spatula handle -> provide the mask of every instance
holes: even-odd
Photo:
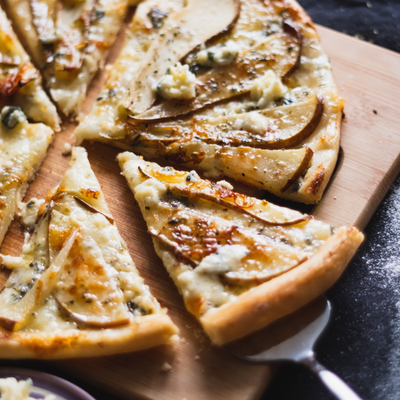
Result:
[[[330,391],[333,394],[340,400],[362,400],[346,383],[335,374],[328,370],[316,360],[313,353],[307,357],[299,361],[305,365],[318,376],[325,385]]]

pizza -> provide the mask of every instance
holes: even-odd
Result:
[[[9,226],[28,187],[29,182],[34,178],[36,172],[39,168],[46,154],[47,149],[51,142],[53,137],[53,131],[47,126],[41,123],[29,123],[23,111],[19,107],[13,106],[6,106],[1,109],[0,118],[0,228],[0,244],[1,244]]]
[[[61,111],[66,115],[78,115],[85,97],[89,85],[96,72],[103,67],[108,51],[115,40],[127,10],[129,0],[6,0],[7,8],[18,30],[22,35],[29,51],[37,65],[42,69],[48,90]]]
[[[21,45],[12,29],[11,25],[0,6],[0,109],[7,106],[19,107],[28,118],[37,122],[42,122],[49,126],[56,131],[60,131],[59,118],[55,107],[42,88],[42,79],[39,72],[32,64],[29,57]]]
[[[0,295],[0,346],[2,358],[46,358],[50,359],[76,357],[98,356],[140,350],[173,341],[178,331],[164,310],[152,295],[140,276],[119,233],[98,182],[90,167],[84,148],[74,148],[72,155],[71,164],[59,186],[49,193],[38,209],[34,233],[25,244],[19,257],[1,255],[2,264],[12,271]],[[30,208],[30,201],[24,206]]]
[[[226,176],[254,187],[267,190],[277,196],[313,205],[319,201],[333,172],[338,157],[343,101],[339,96],[332,76],[329,60],[322,50],[317,32],[311,20],[296,2],[287,0],[261,0],[187,1],[173,0],[165,1],[147,0],[139,5],[127,35],[123,50],[110,73],[107,81],[92,110],[76,130],[76,139],[78,144],[85,140],[97,140],[153,158],[159,157],[198,170],[204,171],[207,177],[219,179]]]
[[[325,292],[337,280],[363,240],[363,235],[355,228],[345,226],[337,229],[310,216],[235,192],[227,181],[213,182],[201,179],[196,172],[178,171],[170,167],[161,168],[158,164],[144,161],[142,157],[126,151],[117,157],[124,175],[137,200],[153,240],[155,249],[183,297],[187,310],[197,317],[214,344],[221,345],[242,337],[267,325],[275,320],[296,310]]]

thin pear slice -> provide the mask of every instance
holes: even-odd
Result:
[[[148,124],[133,125],[129,124],[127,128],[128,135],[132,136],[135,143],[149,147],[156,147],[159,142],[169,145],[175,142],[193,141],[193,136],[209,144],[236,146],[246,146],[264,149],[279,149],[292,148],[301,144],[313,133],[320,123],[324,109],[324,100],[322,96],[316,95],[300,103],[269,109],[257,112],[253,111],[248,113],[236,114],[209,119],[202,119],[196,120],[195,118],[183,120],[179,125],[171,123],[154,124],[151,128],[151,134],[147,133],[149,129]],[[189,125],[193,126],[192,130]]]
[[[39,304],[51,294],[66,263],[68,255],[79,233],[79,232],[76,228],[67,239],[63,247],[54,261],[49,267],[34,284],[30,290],[18,302],[13,302],[11,298],[5,299],[0,310],[0,326],[11,331],[16,331],[25,325],[34,307]]]
[[[224,143],[224,145],[237,146],[243,145],[263,149],[279,149],[292,148],[297,146],[304,142],[315,130],[318,126],[322,118],[324,107],[324,101],[323,97],[318,95],[303,103],[269,109],[258,113],[254,112],[217,118],[218,119],[207,121],[200,121],[196,125],[194,133],[208,143],[213,143],[217,144]],[[252,120],[255,116],[262,125],[251,128],[246,125],[246,119]],[[238,130],[234,128],[242,123],[243,126]]]
[[[168,189],[180,196],[191,198],[201,198],[240,212],[248,215],[270,225],[285,226],[294,225],[312,219],[312,216],[304,214],[285,208],[276,206],[264,200],[253,198],[234,192],[218,183],[211,183],[210,181],[202,180],[191,182],[187,173],[179,173],[177,170],[173,176],[167,171],[159,170],[144,170],[139,166],[139,171],[145,176],[149,178],[154,178],[168,185]]]
[[[232,300],[231,295],[235,296],[265,281],[282,274],[306,261],[333,233],[329,225],[313,219],[309,219],[292,226],[272,225],[257,217],[256,208],[261,207],[261,214],[267,215],[269,219],[279,219],[286,214],[290,217],[303,215],[297,212],[273,206],[250,197],[237,195],[242,207],[235,207],[226,206],[225,199],[233,193],[228,190],[227,195],[215,185],[215,196],[210,196],[211,183],[201,179],[193,172],[175,171],[172,167],[162,168],[154,163],[147,162],[131,153],[126,152],[118,156],[119,163],[141,209],[149,231],[153,238],[156,250],[182,293],[188,310],[197,316],[201,315],[211,307],[217,307]],[[242,208],[254,211],[254,215],[243,212]]]
[[[200,109],[206,106],[247,93],[251,90],[254,80],[264,75],[268,70],[272,70],[283,80],[298,64],[301,48],[301,39],[293,33],[298,31],[292,29],[292,23],[283,22],[283,31],[269,37],[263,42],[243,51],[231,65],[213,68],[198,77],[198,83],[196,87],[196,97],[190,101],[180,101],[162,100],[161,103],[138,115],[130,116],[131,121],[151,121],[180,116]]]
[[[131,89],[132,94],[125,105],[134,114],[141,114],[152,105],[156,97],[155,93],[152,88],[154,83],[158,81],[167,71],[169,67],[173,66],[197,46],[211,40],[224,33],[232,27],[238,18],[240,5],[239,0],[204,0],[200,1],[194,0],[188,0],[186,7],[166,21],[164,26],[148,51],[143,63],[143,69]]]
[[[193,143],[177,143],[161,150],[159,154],[164,158],[191,168],[195,167],[216,175],[221,174],[252,186],[267,190],[276,195],[281,197],[283,188],[288,189],[295,181],[308,167],[313,155],[312,149],[306,147],[298,149],[278,150],[268,150],[245,147],[232,147],[207,144],[200,141]]]
[[[72,248],[59,280],[54,296],[63,309],[69,314],[72,320],[90,328],[107,328],[126,324],[130,322],[129,312],[124,302],[124,296],[117,284],[116,273],[115,269],[105,263],[100,249],[94,240],[87,234],[83,233],[82,237],[78,237]]]

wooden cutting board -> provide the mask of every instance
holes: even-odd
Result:
[[[162,305],[169,308],[169,314],[180,329],[181,342],[171,347],[167,346],[138,353],[98,358],[53,362],[46,364],[66,373],[68,377],[87,381],[109,392],[111,397],[105,391],[104,398],[168,400],[183,400],[218,399],[241,400],[258,398],[272,376],[272,370],[265,366],[254,366],[242,364],[229,355],[227,351],[212,346],[196,321],[186,312],[176,289],[155,253],[139,209],[115,161],[118,151],[99,144],[85,143],[93,169],[100,182],[117,225],[130,250],[139,270]],[[344,35],[325,28],[319,27],[324,49],[331,59],[335,79],[341,96],[347,100],[343,124],[342,149],[337,169],[321,203],[313,209],[313,215],[337,226],[348,223],[364,228],[400,170],[400,112],[398,108],[400,55]],[[64,142],[73,143],[74,124],[66,122],[64,131],[58,134],[36,179],[30,187],[26,197],[44,197],[51,188],[58,184],[68,166],[69,158],[61,155]],[[0,251],[12,255],[19,254],[24,235],[18,223],[14,221]],[[84,114],[89,111],[99,92],[104,81],[104,73],[100,73],[95,79],[84,107]],[[109,65],[114,62],[123,41],[122,32],[109,57]],[[242,185],[235,184],[236,189],[261,197],[263,192],[245,189]],[[165,361],[173,367],[171,372],[162,372],[161,368]]]

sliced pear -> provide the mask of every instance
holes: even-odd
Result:
[[[150,170],[145,172],[140,166],[139,171],[145,176],[149,178],[155,178],[164,183],[168,184],[169,191],[175,192],[180,196],[191,198],[201,198],[251,216],[270,225],[283,226],[287,226],[297,224],[312,219],[312,216],[307,215],[285,208],[276,206],[269,202],[240,194],[224,187],[217,183],[215,184],[205,180],[200,180],[192,183],[190,179],[190,175],[176,171],[173,176],[167,172]]]
[[[214,68],[198,76],[197,95],[193,100],[184,102],[180,101],[163,100],[160,104],[153,107],[139,115],[129,116],[132,121],[151,121],[184,115],[214,103],[232,98],[250,91],[252,87],[254,79],[261,77],[269,70],[273,70],[279,77],[284,78],[297,65],[301,48],[301,42],[294,34],[292,29],[285,29],[285,23],[283,31],[269,37],[263,42],[241,52],[237,58],[231,65]]]
[[[193,134],[195,134],[208,143],[222,144],[233,146],[238,146],[242,145],[264,149],[281,149],[295,147],[301,144],[313,133],[320,123],[323,114],[324,106],[324,102],[323,97],[318,95],[303,103],[279,107],[262,111],[258,113],[256,112],[220,117],[213,120],[202,120],[197,123]],[[239,131],[234,128],[239,126]],[[255,120],[252,127],[251,122]]]
[[[106,328],[130,323],[129,312],[124,302],[123,294],[117,285],[116,272],[113,268],[105,263],[100,249],[94,240],[89,235],[84,233],[82,237],[78,237],[69,255],[68,260],[64,267],[63,272],[60,276],[54,296],[65,311],[70,315],[71,319],[87,327],[96,328]]]
[[[0,326],[11,331],[18,331],[26,322],[35,306],[39,304],[51,294],[67,261],[69,253],[79,233],[76,228],[66,240],[62,249],[54,261],[33,285],[32,288],[16,303],[12,296],[4,296],[2,306],[0,310]]]
[[[312,96],[304,102],[265,110],[259,112],[253,111],[248,113],[236,114],[209,119],[196,120],[192,119],[194,127],[191,129],[184,125],[178,126],[172,123],[155,124],[151,129],[152,133],[147,133],[145,124],[135,125],[128,124],[127,137],[133,137],[131,142],[149,147],[156,147],[159,142],[167,146],[175,142],[193,141],[194,136],[209,144],[256,147],[262,149],[281,149],[295,147],[304,142],[315,130],[318,126],[322,117],[324,109],[324,100],[321,95]]]
[[[277,276],[281,275],[283,271],[279,270],[275,272],[271,271],[264,272],[266,271],[253,270],[250,268],[248,268],[239,272],[230,272],[224,273],[220,275],[220,279],[225,283],[232,285],[247,287],[255,285],[259,285],[272,279]],[[307,260],[309,257],[305,256],[299,259],[297,264],[293,263],[287,268],[286,267],[285,272],[296,267]]]
[[[282,196],[282,188],[287,189],[306,170],[313,155],[312,149],[306,147],[298,149],[278,150],[272,150],[256,149],[248,147],[232,147],[207,144],[200,141],[193,143],[177,143],[160,150],[158,154],[168,160],[185,165],[190,168],[195,167],[217,176],[222,174],[249,185],[269,191],[278,196]]]
[[[232,27],[238,18],[240,6],[239,0],[204,0],[200,1],[194,0],[188,0],[186,6],[178,13],[167,19],[157,38],[151,46],[143,63],[143,70],[131,89],[132,94],[125,105],[134,114],[139,114],[150,108],[157,96],[151,87],[166,73],[168,68],[174,65],[196,47],[201,44],[211,40],[224,33]]]

